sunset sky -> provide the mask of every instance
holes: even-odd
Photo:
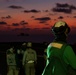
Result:
[[[0,41],[3,42],[1,41],[6,41],[9,36],[16,37],[14,36],[19,35],[21,36],[20,34],[22,33],[31,35],[47,35],[47,36],[51,34],[51,28],[56,21],[61,20],[65,21],[71,28],[71,35],[75,35],[73,36],[75,39],[76,25],[76,0],[0,0],[0,37],[1,35],[0,39],[1,37]],[[17,37],[21,38],[19,36]],[[35,36],[31,36],[33,37]]]

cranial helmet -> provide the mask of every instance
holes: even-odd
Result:
[[[27,47],[32,47],[32,43],[30,42],[28,42],[27,45]]]
[[[27,43],[23,43],[22,46],[25,46],[26,44]]]
[[[52,32],[55,34],[62,34],[66,32],[68,34],[70,32],[70,28],[67,24],[67,23],[63,21],[59,21],[57,22],[56,22],[52,28]]]

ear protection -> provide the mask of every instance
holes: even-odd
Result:
[[[55,34],[61,34],[65,32],[67,28],[67,33],[66,31],[67,35],[70,31],[70,27],[67,25],[68,24],[62,21],[58,21],[60,22],[56,22],[52,28],[52,32]]]

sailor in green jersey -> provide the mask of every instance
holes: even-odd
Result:
[[[60,21],[56,22],[52,28],[52,31],[55,36],[55,38],[53,42],[51,42],[47,48],[47,59],[48,57],[46,65],[43,71],[42,75],[70,75],[68,72],[69,68],[68,67],[69,64],[73,69],[76,69],[76,56],[74,52],[73,51],[72,47],[68,44],[67,43],[67,39],[66,41],[69,31],[70,33],[70,28],[67,24],[67,23],[63,21]],[[73,75],[73,73],[71,74]],[[75,73],[74,75],[76,75]]]

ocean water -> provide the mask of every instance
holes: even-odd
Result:
[[[28,41],[35,42],[41,42],[39,43],[44,42],[51,42],[53,39],[54,38],[50,36],[52,35],[35,35],[23,36],[11,35],[3,35],[1,36],[0,37],[0,42],[25,42],[23,41],[28,42]]]
[[[47,35],[49,34],[45,35],[34,35],[24,36],[10,35],[0,35],[0,42],[30,42],[28,41],[37,43],[48,42],[49,43],[53,41],[54,37],[53,35]],[[74,34],[70,35],[69,35],[67,40],[69,44],[70,43],[76,43],[76,35]]]

